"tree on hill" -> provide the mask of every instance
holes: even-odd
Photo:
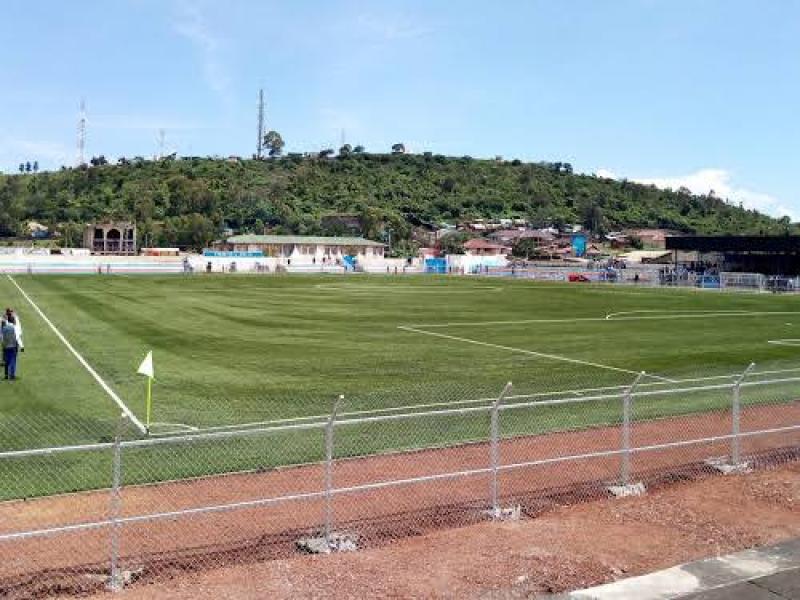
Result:
[[[269,130],[264,137],[264,146],[268,149],[269,157],[277,157],[282,154],[285,143],[281,135],[276,130]]]
[[[582,214],[582,225],[588,230],[597,235],[602,235],[607,231],[606,222],[603,211],[600,205],[597,201],[590,201],[585,204]]]
[[[402,143],[396,143],[392,145],[391,150],[393,154],[405,154],[406,152],[406,148],[404,144]]]
[[[512,248],[512,255],[521,258],[530,259],[537,256],[539,244],[535,238],[519,238],[514,244]]]
[[[442,236],[437,243],[437,249],[440,255],[457,254],[465,254],[464,243],[473,237],[473,236],[465,232],[455,232]]]
[[[352,154],[353,153],[353,149],[351,145],[349,144],[345,144],[340,147],[338,154],[341,157],[346,157]]]

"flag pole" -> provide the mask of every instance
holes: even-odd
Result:
[[[154,377],[154,373],[152,352],[150,350],[136,372],[147,377],[146,398],[146,419],[145,428],[149,434],[150,424],[151,426],[152,402],[152,381]]]
[[[152,377],[147,377],[147,382],[146,405],[146,428],[149,430],[151,422],[152,396]]]

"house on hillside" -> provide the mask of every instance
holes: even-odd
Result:
[[[605,235],[605,239],[609,242],[610,246],[615,249],[621,249],[626,248],[630,246],[630,241],[629,236],[622,232],[617,231],[615,232],[610,232]]]
[[[477,238],[473,238],[464,243],[463,247],[467,256],[505,256],[511,252],[511,248],[505,245],[496,243],[485,239]]]
[[[45,239],[51,236],[48,227],[35,221],[28,221],[25,228],[26,231],[32,239]]]
[[[646,247],[662,249],[666,248],[666,237],[673,235],[672,231],[664,229],[633,229],[626,232],[630,237],[639,238]]]
[[[502,229],[489,234],[489,239],[498,243],[511,246],[523,239],[532,239],[536,240],[537,244],[550,243],[556,238],[552,233],[542,230],[516,229]]]

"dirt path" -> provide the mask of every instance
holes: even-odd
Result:
[[[318,529],[324,516],[324,504],[315,499],[124,526],[121,531],[122,566],[147,581],[154,582],[195,571],[293,556],[295,538]],[[337,496],[334,503],[335,525],[340,529],[357,532],[364,547],[374,547],[418,534],[485,521],[489,498],[489,476],[480,475]],[[0,543],[0,592],[5,589],[10,598],[61,588],[75,591],[96,588],[101,578],[90,575],[107,572],[110,541],[108,528],[41,539]],[[314,465],[266,472],[215,477],[157,485],[124,488],[122,513],[129,516],[322,490],[323,474],[319,466]],[[527,516],[551,512],[554,506],[604,496],[604,485],[619,478],[620,457],[603,457],[548,464],[503,472],[498,480],[503,505],[520,505]],[[342,487],[487,467],[489,450],[486,444],[473,444],[460,447],[338,461],[335,470],[335,487]],[[93,492],[0,504],[0,532],[100,520],[108,515],[108,492]],[[598,428],[506,440],[501,445],[502,464],[506,464],[618,449],[621,433],[617,427]],[[635,477],[657,485],[678,478],[697,479],[709,473],[702,462],[709,457],[728,455],[730,443],[726,441],[635,454],[631,465]],[[658,444],[728,433],[730,426],[730,413],[718,412],[635,424],[632,445]],[[800,431],[745,438],[741,450],[767,464],[781,461],[781,452],[792,454],[800,447]],[[800,402],[791,404],[752,407],[745,410],[745,431],[800,423]]]
[[[795,463],[781,468],[733,477],[716,477],[669,486],[642,497],[619,500],[608,499],[553,509],[537,518],[513,523],[486,523],[435,532],[362,552],[319,557],[305,556],[223,568],[197,574],[186,574],[153,585],[135,586],[118,597],[128,600],[174,599],[183,600],[234,598],[241,600],[268,598],[527,598],[536,593],[561,591],[593,585],[701,558],[800,536],[800,464]]]

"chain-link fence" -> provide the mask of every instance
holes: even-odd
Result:
[[[581,265],[563,266],[513,266],[481,268],[470,274],[544,281],[568,282],[584,282],[618,284],[631,284],[639,286],[697,288],[749,292],[800,292],[800,277],[740,272],[697,272],[666,265],[645,265],[630,265],[625,268],[588,268]]]
[[[752,366],[740,374],[670,381],[638,375],[627,384],[550,394],[516,393],[511,383],[483,402],[457,402],[377,412],[347,410],[347,398],[333,398],[327,417],[223,429],[167,433],[143,438],[123,415],[108,440],[89,444],[8,450],[0,453],[0,596],[18,598],[122,588],[184,572],[266,560],[299,552],[329,552],[362,548],[447,526],[536,515],[551,506],[610,496],[641,494],[648,488],[718,473],[739,473],[800,458],[800,404],[797,371],[753,371]]]

